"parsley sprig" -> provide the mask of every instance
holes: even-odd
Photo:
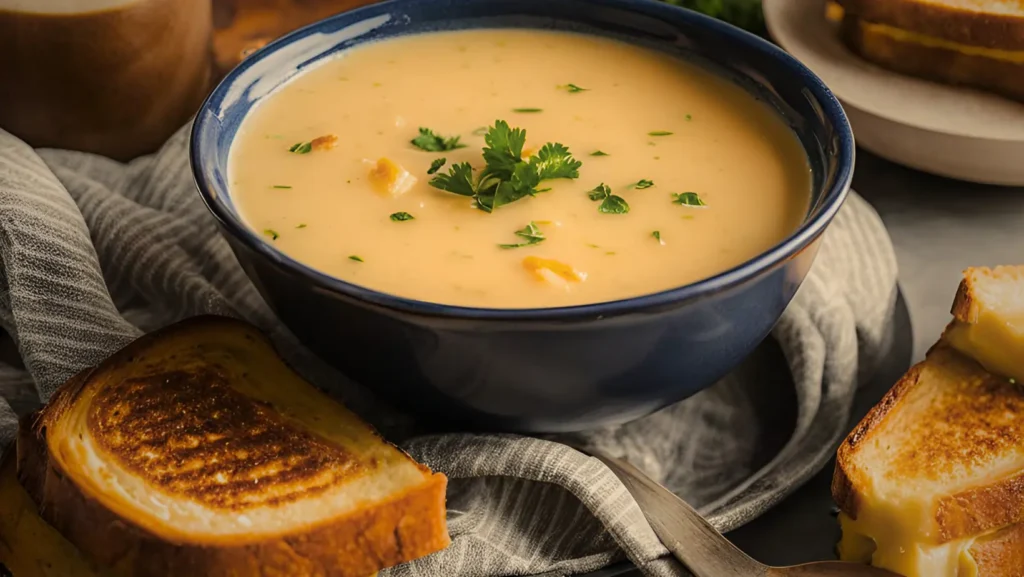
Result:
[[[440,152],[453,150],[466,147],[466,145],[460,143],[460,136],[445,138],[428,128],[420,127],[418,136],[411,140],[411,144],[424,151],[431,152]]]
[[[535,222],[532,221],[527,225],[513,234],[526,240],[524,242],[509,244],[499,244],[498,246],[503,249],[511,249],[524,247],[534,245],[546,240],[546,237]]]
[[[579,177],[578,171],[582,164],[574,158],[568,148],[559,143],[546,143],[535,155],[524,160],[522,153],[526,140],[526,130],[513,128],[504,120],[497,120],[484,137],[486,146],[483,150],[483,158],[487,166],[481,170],[478,178],[474,179],[471,163],[465,162],[450,166],[447,174],[439,173],[429,182],[431,186],[449,192],[473,198],[477,207],[486,212],[491,212],[499,207],[538,193],[537,188],[541,181],[562,178],[574,179]]]
[[[629,212],[630,208],[627,202],[621,197],[612,194],[610,187],[602,183],[587,193],[589,197],[592,201],[603,201],[597,211],[608,214],[624,214]]]

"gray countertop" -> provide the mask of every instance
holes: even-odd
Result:
[[[914,328],[914,360],[918,361],[935,341],[950,318],[949,310],[963,269],[970,266],[989,266],[1001,264],[1024,264],[1024,188],[1009,188],[979,185],[940,178],[897,166],[859,148],[853,188],[878,210],[893,240],[899,265],[899,278]]]

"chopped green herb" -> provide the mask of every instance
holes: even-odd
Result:
[[[613,214],[624,214],[629,212],[629,205],[624,199],[618,196],[611,194],[611,188],[602,183],[592,190],[588,192],[588,197],[594,201],[603,201],[598,209],[600,213]]]
[[[693,118],[691,114],[686,114],[685,118],[686,118],[687,121],[691,121]]]
[[[406,212],[397,212],[390,215],[390,221],[400,222],[404,221],[413,220],[414,218],[412,215]]]
[[[656,230],[652,232],[652,237],[653,237],[657,240],[660,245],[665,245],[665,243],[661,236],[661,232]]]
[[[356,255],[350,255],[348,258],[353,261],[359,262],[361,263],[365,261],[360,257]]]
[[[599,249],[600,247],[599,245],[588,243],[587,246],[592,248]]]
[[[486,127],[480,127],[471,132],[475,136],[485,136],[490,128]]]
[[[604,152],[600,150],[596,150],[590,154],[590,156],[597,157],[611,156],[609,154]]]
[[[512,112],[519,113],[539,113],[544,110],[540,108],[515,108]]]
[[[699,196],[696,192],[685,192],[680,194],[676,193],[672,193],[673,200],[672,202],[676,204],[695,207],[699,207],[706,206],[706,204]]]
[[[303,229],[307,227],[307,224],[303,223],[301,223],[296,226],[296,229]]]
[[[300,154],[306,154],[312,151],[312,143],[308,141],[306,142],[300,142],[295,144],[289,148],[289,152]]]
[[[654,186],[654,182],[646,179],[642,179],[636,183],[632,185],[633,188],[640,189],[646,189]]]
[[[571,83],[570,84],[562,85],[558,86],[559,89],[565,90],[571,93],[577,93],[589,90]]]
[[[608,255],[613,255],[617,254],[613,251],[609,251],[604,254]]]
[[[272,229],[266,229],[262,232],[271,238],[271,240],[275,241],[280,237],[279,233]]]
[[[460,143],[460,136],[445,138],[433,132],[431,129],[420,127],[418,136],[409,142],[423,151],[434,152],[448,151],[466,147],[466,145]]]
[[[654,137],[658,137],[669,136],[674,134],[673,132],[665,131],[653,131],[648,133],[648,135]]]
[[[536,188],[535,193],[539,193],[548,192],[552,190],[552,188],[548,187],[550,188],[537,189]]]
[[[546,238],[535,222],[531,221],[527,226],[513,233],[522,238],[526,239],[525,242],[510,244],[499,244],[498,246],[503,249],[511,249],[534,245],[544,241]]]
[[[432,162],[430,167],[427,172],[428,175],[434,175],[438,170],[444,166],[446,162],[446,158],[438,158]]]
[[[272,188],[275,189],[292,189],[292,186],[284,185],[273,185]]]
[[[582,164],[574,159],[569,149],[558,143],[546,143],[536,155],[524,160],[521,155],[526,139],[526,130],[511,127],[504,120],[498,120],[485,137],[486,146],[483,150],[483,157],[486,164],[474,182],[472,166],[467,162],[450,166],[448,174],[438,173],[430,182],[431,186],[453,193],[474,198],[477,207],[487,212],[491,212],[498,207],[538,193],[537,186],[543,180],[562,178],[576,179],[579,175],[578,170]]]

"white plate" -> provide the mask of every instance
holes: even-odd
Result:
[[[825,0],[762,0],[769,32],[777,42],[824,80],[843,104],[854,130],[858,145],[894,162],[939,175],[982,183],[1024,186],[1024,104],[978,91],[935,83],[888,71],[864,61],[845,48],[834,26],[825,19]]]

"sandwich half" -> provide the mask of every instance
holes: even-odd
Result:
[[[445,476],[433,473],[379,437],[369,426],[287,368],[262,333],[241,321],[202,316],[143,337],[94,368],[79,374],[60,389],[35,421],[34,428],[19,436],[19,479],[40,508],[41,516],[91,561],[115,575],[146,577],[189,575],[212,577],[280,576],[367,577],[381,569],[438,551],[449,544],[445,521]]]
[[[1005,345],[1022,346],[1002,331],[1017,314],[1015,295],[1023,288],[1011,268],[968,270],[954,307],[957,317],[943,339],[884,398],[851,433],[839,449],[831,492],[839,507],[843,534],[838,553],[843,560],[871,563],[909,577],[1021,577],[1024,566],[1024,388],[1004,371],[1018,371]],[[989,371],[974,355],[999,370]],[[1016,364],[1024,364],[1024,357],[1017,357]],[[962,332],[967,336],[948,338]]]
[[[1017,100],[1024,100],[1024,4],[1018,0],[835,0],[829,2],[828,17],[838,24],[841,38],[847,47],[862,58],[887,69],[940,82],[967,86],[989,91]]]

